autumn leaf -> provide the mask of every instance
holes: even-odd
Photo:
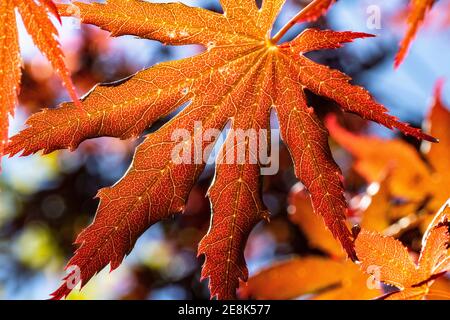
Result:
[[[279,300],[292,299],[310,294],[314,300],[365,300],[377,297],[381,294],[380,290],[375,288],[371,289],[367,286],[369,277],[362,272],[355,264],[349,261],[339,260],[334,260],[324,257],[312,256],[291,258],[277,263],[260,271],[249,279],[248,283],[243,285],[240,289],[239,293],[242,298],[251,298],[261,300]]]
[[[50,62],[57,73],[61,78],[71,97],[74,101],[78,101],[69,73],[65,65],[64,60],[63,53],[57,40],[57,31],[50,19],[48,14],[60,19],[56,6],[51,0],[2,0],[0,7],[0,76],[0,125],[1,129],[0,136],[0,156],[2,155],[8,139],[8,116],[14,114],[14,107],[18,104],[17,97],[19,93],[21,76],[21,61],[15,9],[17,9],[22,18],[24,24],[36,45],[47,58]]]
[[[325,227],[320,216],[315,213],[311,203],[310,197],[303,185],[298,182],[292,189],[289,195],[288,200],[289,205],[288,210],[290,220],[298,226],[306,236],[310,246],[314,248],[322,250],[332,256],[341,258],[345,256],[345,253],[340,245]]]
[[[420,225],[426,224],[425,229],[430,221],[426,222],[427,215],[422,213],[422,207],[420,203],[411,202],[399,203],[398,199],[392,195],[389,189],[389,175],[380,182],[374,182],[369,185],[364,193],[356,196],[352,199],[353,207],[352,209],[356,212],[359,219],[358,224],[363,228],[372,231],[376,231],[385,235],[394,236],[398,236],[404,232]]]
[[[400,290],[383,297],[387,299],[417,300],[425,298],[429,291],[430,287],[436,278],[446,273],[450,268],[450,253],[448,247],[450,240],[448,230],[448,224],[450,216],[450,199],[436,215],[434,219],[430,224],[422,240],[422,250],[417,264],[412,260],[407,248],[399,241],[391,237],[386,237],[374,232],[363,229],[356,240],[355,246],[362,270],[369,273],[374,272],[381,282],[397,287]]]
[[[450,147],[450,131],[448,125],[450,121],[450,112],[443,104],[441,97],[443,82],[438,82],[435,91],[435,98],[425,123],[431,134],[439,139],[439,143],[433,144],[423,143],[420,155],[413,146],[399,139],[388,140],[375,137],[356,135],[339,126],[335,118],[328,118],[327,123],[331,136],[355,158],[354,169],[369,182],[379,182],[388,170],[389,172],[389,191],[393,196],[417,203],[421,203],[429,197],[426,208],[429,214],[434,214],[449,197],[448,185],[450,185],[450,175],[448,169],[450,165],[450,159],[447,154]]]
[[[279,120],[282,136],[294,159],[295,173],[309,191],[315,211],[322,216],[331,232],[340,242],[350,257],[355,258],[352,236],[345,222],[347,206],[343,193],[341,172],[332,158],[328,144],[328,132],[306,101],[304,88],[337,102],[345,111],[352,112],[390,128],[396,128],[409,135],[433,141],[433,138],[387,114],[387,109],[373,100],[365,89],[351,84],[345,74],[314,62],[304,56],[305,52],[342,47],[343,43],[370,36],[365,33],[306,30],[288,43],[276,44],[288,29],[283,29],[271,39],[272,26],[285,0],[265,0],[259,10],[254,0],[222,0],[223,14],[178,3],[161,4],[138,1],[110,0],[103,4],[75,3],[79,10],[70,6],[60,6],[60,14],[67,15],[79,11],[82,21],[110,31],[113,36],[132,35],[159,41],[169,45],[201,44],[205,52],[193,57],[159,64],[116,83],[96,86],[82,101],[82,113],[70,103],[64,103],[58,108],[37,113],[28,120],[28,128],[12,138],[7,148],[9,154],[28,155],[42,150],[46,153],[65,148],[74,149],[84,140],[101,136],[110,136],[125,139],[138,136],[157,120],[187,104],[180,113],[160,129],[149,135],[136,151],[133,163],[124,177],[113,186],[99,191],[100,204],[94,222],[79,234],[76,241],[79,247],[67,266],[75,266],[59,289],[52,295],[57,299],[65,297],[72,289],[67,284],[75,278],[82,285],[108,264],[115,270],[132,249],[138,237],[154,223],[182,212],[189,192],[205,166],[204,161],[196,162],[196,154],[189,154],[189,160],[179,165],[173,161],[173,151],[180,143],[172,138],[175,131],[188,132],[187,146],[192,146],[207,130],[222,130],[229,122],[232,129],[268,130],[271,110],[275,110]],[[268,214],[261,199],[259,175],[260,163],[225,164],[218,161],[214,182],[209,192],[213,213],[209,232],[200,243],[199,254],[206,254],[202,277],[209,278],[212,295],[222,299],[234,298],[239,280],[246,281],[248,272],[242,255],[250,229]],[[198,149],[208,157],[211,141],[203,140]],[[253,152],[246,137],[242,153],[247,160]],[[226,154],[236,155],[238,150],[223,146],[219,160]],[[78,269],[80,277],[74,277]]]
[[[436,1],[434,0],[411,0],[408,18],[407,17],[408,27],[407,32],[400,45],[400,47],[395,59],[395,67],[398,67],[403,61],[408,53],[410,47],[415,37],[427,14],[432,7]]]
[[[389,177],[380,183],[375,183],[369,186],[367,192],[364,196],[366,197],[370,197],[370,205],[362,209],[360,227],[373,231],[383,232],[385,230],[391,225],[391,207],[390,196],[388,188]],[[371,190],[375,188],[377,189],[374,194]]]
[[[427,296],[427,300],[450,300],[450,280],[446,277],[440,277],[435,281],[428,292]]]
[[[309,196],[303,186],[298,184],[293,187],[288,200],[289,205],[288,209],[290,220],[299,226],[305,235],[311,248],[319,249],[329,256],[316,256],[294,257],[275,263],[251,276],[247,284],[242,284],[239,293],[242,298],[269,299],[291,299],[307,295],[316,300],[364,300],[374,298],[381,295],[381,290],[375,286],[369,287],[372,281],[353,262],[345,260],[345,254],[337,241],[327,231],[319,216],[314,213]]]

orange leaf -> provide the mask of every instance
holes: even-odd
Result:
[[[391,205],[389,201],[388,182],[388,178],[377,185],[378,189],[377,193],[371,195],[371,202],[369,206],[362,212],[361,227],[373,231],[381,232],[388,228],[391,222],[389,213]],[[372,189],[375,185],[371,185]]]
[[[257,299],[290,299],[298,297],[302,295],[318,292],[322,289],[339,284],[341,280],[341,274],[346,271],[346,267],[340,262],[318,257],[307,257],[305,258],[294,258],[274,265],[267,269],[262,270],[257,274],[251,277],[248,283],[241,288],[241,296],[246,297],[251,297]]]
[[[435,0],[411,0],[411,5],[410,12],[408,18],[408,28],[407,33],[404,38],[400,45],[400,48],[395,59],[395,67],[398,67],[404,60],[415,37],[429,10],[431,9],[435,2]]]
[[[378,283],[375,283],[372,278],[363,273],[354,263],[348,261],[344,263],[345,267],[345,272],[341,276],[341,281],[340,285],[330,290],[324,290],[313,298],[316,300],[367,300],[376,298],[382,293]]]
[[[450,267],[450,254],[448,247],[450,243],[450,239],[448,231],[448,224],[450,220],[450,200],[448,200],[433,219],[425,233],[422,240],[422,247],[423,249],[419,261],[419,266],[428,277],[441,272],[446,272]]]
[[[441,276],[450,269],[450,253],[448,247],[450,240],[448,230],[448,225],[450,213],[450,199],[435,216],[434,220],[429,226],[429,228],[423,237],[421,254],[417,266],[411,259],[406,248],[397,240],[391,237],[384,237],[379,234],[370,232],[363,229],[356,240],[355,245],[356,251],[363,270],[368,273],[372,272],[384,283],[396,286],[400,291],[388,295],[384,298],[391,299],[423,299],[428,294],[430,285],[432,285],[436,278]]]
[[[389,300],[421,300],[424,298],[428,291],[428,286],[424,285],[423,286],[406,288],[405,290],[398,291],[388,295],[382,299]]]
[[[430,278],[434,274],[441,272],[446,271],[447,266],[447,261],[449,257],[448,247],[450,238],[449,237],[447,224],[438,227],[434,227],[426,239],[424,236],[423,248],[419,260],[419,267],[424,274],[424,278]]]
[[[443,83],[439,81],[436,86],[434,102],[425,122],[425,127],[429,128],[430,134],[440,139],[439,143],[431,144],[424,142],[421,149],[423,154],[418,153],[411,145],[399,139],[389,140],[372,137],[362,136],[351,133],[341,127],[334,118],[328,118],[327,125],[331,135],[336,141],[353,155],[355,159],[354,169],[369,182],[378,182],[389,171],[389,192],[394,196],[420,203],[430,196],[430,201],[427,202],[427,209],[432,216],[449,197],[448,188],[450,184],[450,176],[449,172],[450,162],[448,155],[448,151],[450,147],[450,130],[448,124],[450,120],[450,111],[442,104],[441,95]],[[423,161],[424,157],[428,162]]]
[[[259,299],[273,299],[277,300],[286,299],[292,299],[307,295],[311,295],[312,299],[323,300],[362,300],[374,298],[380,295],[380,289],[370,289],[368,286],[368,276],[361,272],[358,267],[351,262],[347,262],[340,260],[332,260],[328,258],[316,257],[294,258],[277,263],[267,268],[262,270],[250,278],[247,284],[243,284],[240,289],[240,297]]]
[[[340,245],[332,235],[327,231],[322,218],[314,212],[310,198],[306,191],[301,184],[298,184],[293,187],[288,200],[289,204],[288,211],[290,214],[291,221],[298,225],[305,234],[311,246],[323,250],[332,256],[341,257],[345,255]]]
[[[361,262],[361,267],[365,272],[379,268],[379,280],[402,289],[411,286],[415,280],[413,276],[416,272],[416,267],[409,254],[407,248],[402,245],[399,241],[391,237],[385,237],[374,232],[370,232],[363,229],[356,240],[355,245],[358,257]]]
[[[426,296],[427,300],[450,300],[450,280],[446,277],[440,277],[433,283],[428,292]]]
[[[396,204],[389,190],[389,176],[379,183],[373,182],[367,189],[366,193],[359,196],[361,204],[355,208],[361,217],[360,224],[362,228],[372,231],[376,231],[386,235],[392,235],[397,234],[407,228],[414,226],[423,220],[416,214],[417,208],[420,204],[409,202],[402,204]],[[370,201],[369,205],[366,204]]]
[[[345,260],[345,255],[338,243],[325,229],[323,223],[318,215],[314,213],[309,196],[303,186],[299,183],[292,188],[288,199],[290,219],[302,229],[311,245],[322,250],[326,253],[330,254],[331,258],[308,256],[310,257],[299,257],[276,263],[260,271],[249,279],[248,284],[242,284],[240,290],[240,296],[245,298],[268,299],[291,299],[308,295],[311,299],[324,300],[358,300],[375,298],[381,294],[381,290],[370,286],[375,283],[353,263]]]
[[[444,104],[442,100],[442,93],[444,84],[444,80],[439,80],[435,86],[434,99],[431,110],[427,118],[425,127],[428,127],[430,134],[438,138],[440,143],[430,145],[427,152],[425,154],[431,165],[434,170],[433,178],[438,181],[441,180],[442,186],[450,184],[450,174],[448,174],[450,166],[449,147],[450,149],[450,130],[449,126],[450,120],[450,112]],[[439,206],[445,199],[442,198],[436,201],[436,206]]]
[[[13,115],[14,107],[17,103],[17,96],[19,92],[21,73],[21,64],[18,38],[15,13],[15,6],[12,0],[9,0],[0,2],[0,61],[2,61],[0,68],[1,71],[0,82],[0,156],[3,155],[4,148],[8,139],[8,116]]]
[[[42,0],[43,5],[44,5],[51,14],[61,23],[61,18],[58,12],[57,6],[53,2],[52,0]]]
[[[63,54],[57,39],[57,31],[48,16],[48,11],[59,19],[55,4],[49,0],[2,0],[0,7],[0,59],[1,63],[0,86],[0,156],[4,154],[4,149],[8,139],[8,115],[13,115],[14,108],[17,104],[17,96],[19,92],[21,73],[21,68],[20,50],[18,42],[18,36],[15,12],[17,7],[26,28],[30,34],[34,42],[51,63],[53,67],[61,78],[69,93],[71,98],[78,104],[78,99],[68,71],[63,60]]]
[[[138,136],[156,120],[184,106],[183,110],[162,128],[148,136],[136,152],[133,163],[124,177],[116,184],[99,192],[100,203],[95,220],[77,238],[79,248],[67,266],[78,266],[81,275],[76,282],[85,283],[109,263],[114,270],[130,251],[139,236],[154,223],[183,211],[185,199],[204,167],[206,156],[198,161],[197,152],[209,155],[211,142],[203,140],[199,146],[196,140],[211,129],[222,131],[227,124],[236,131],[269,129],[270,110],[275,109],[279,118],[282,136],[294,159],[296,175],[308,189],[315,211],[322,216],[334,236],[339,240],[349,256],[355,258],[353,239],[345,220],[347,208],[340,170],[332,158],[328,143],[328,133],[323,124],[307,104],[304,89],[336,101],[345,110],[419,138],[435,141],[431,137],[387,114],[387,109],[373,100],[367,91],[349,83],[350,78],[340,72],[314,62],[303,54],[315,50],[338,48],[347,42],[370,36],[364,33],[305,30],[291,42],[280,44],[269,38],[272,26],[285,0],[265,0],[260,11],[252,0],[221,1],[225,14],[175,3],[162,4],[132,0],[110,0],[105,3],[75,3],[79,11],[70,6],[59,6],[61,15],[80,14],[82,21],[99,26],[116,36],[130,34],[174,45],[199,44],[205,47],[205,51],[199,55],[181,60],[162,63],[113,84],[97,86],[83,99],[81,111],[68,104],[33,115],[27,122],[29,127],[11,139],[7,152],[11,155],[21,152],[25,155],[42,150],[49,152],[63,148],[74,149],[84,140],[100,136],[126,138]],[[209,232],[201,243],[198,254],[205,254],[206,260],[202,274],[210,279],[212,295],[224,299],[234,298],[239,279],[245,281],[247,275],[243,251],[249,231],[266,214],[259,190],[259,162],[224,164],[218,161],[216,165],[216,178],[209,194],[214,212]],[[193,145],[199,147],[180,163],[172,159],[174,155]],[[259,153],[242,142],[246,149],[240,152],[236,149],[226,150],[225,154],[250,156]],[[53,294],[56,299],[65,297],[73,288],[65,283]],[[182,131],[188,135],[179,151],[180,142],[173,139],[173,134]],[[67,276],[67,282],[75,276],[73,271]]]
[[[332,137],[354,157],[354,169],[369,182],[380,182],[389,171],[388,191],[395,195],[414,200],[420,200],[425,195],[423,190],[427,189],[430,182],[430,172],[426,165],[422,160],[414,147],[400,140],[388,140],[376,137],[353,134],[340,126],[335,117],[327,117],[327,126]]]
[[[204,254],[206,258],[202,273],[203,278],[210,278],[211,297],[215,296],[219,299],[225,299],[234,298],[239,284],[239,280],[247,281],[248,273],[244,256],[245,244],[252,229],[261,219],[267,218],[269,214],[266,210],[260,194],[261,187],[259,165],[251,162],[252,153],[249,135],[240,143],[244,143],[243,157],[239,165],[227,164],[227,158],[231,154],[237,160],[240,152],[234,146],[239,143],[234,135],[229,134],[218,157],[214,182],[209,192],[212,205],[213,215],[210,228],[207,235],[200,242],[198,251],[199,255]],[[270,111],[271,98],[263,93],[272,91],[271,63],[254,68],[248,73],[247,78],[237,90],[243,90],[240,99],[233,102],[243,105],[244,101],[248,103],[246,107],[242,107],[233,119],[232,126],[244,130],[255,128],[262,128],[268,130],[270,125],[267,115]]]

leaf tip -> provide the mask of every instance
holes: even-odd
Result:
[[[423,140],[424,140],[434,143],[439,143],[440,141],[439,139],[427,134],[423,133]]]
[[[359,38],[373,38],[377,37],[377,35],[368,33],[361,32],[357,32],[355,33],[359,35]]]

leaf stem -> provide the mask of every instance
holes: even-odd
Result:
[[[305,11],[307,11],[313,7],[315,4],[316,6],[316,2],[317,1],[313,0],[306,6],[296,15],[285,25],[281,28],[277,34],[271,39],[271,42],[275,44],[279,42],[284,35],[296,24],[297,24],[297,21],[301,18]]]

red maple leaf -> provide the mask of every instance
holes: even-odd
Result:
[[[146,137],[145,141],[137,148],[133,163],[124,177],[113,186],[99,191],[100,204],[94,222],[79,234],[76,241],[79,247],[67,266],[75,266],[80,272],[78,279],[74,268],[53,296],[58,299],[67,296],[76,283],[84,284],[109,263],[114,270],[132,249],[138,237],[153,224],[183,211],[186,198],[205,165],[204,161],[197,164],[194,153],[189,153],[188,161],[181,164],[173,162],[173,151],[180,143],[172,139],[174,131],[182,129],[189,134],[185,144],[190,146],[209,129],[222,130],[228,122],[234,130],[269,130],[271,109],[277,112],[283,140],[289,148],[294,161],[296,174],[310,192],[315,211],[323,217],[328,227],[345,249],[350,257],[355,258],[352,236],[345,223],[347,206],[343,193],[341,172],[332,157],[328,144],[328,132],[306,101],[304,89],[336,101],[343,109],[391,128],[397,128],[406,134],[433,141],[433,138],[387,114],[386,108],[374,101],[365,89],[351,84],[345,74],[314,62],[305,57],[304,53],[316,50],[339,48],[343,43],[370,36],[365,33],[306,30],[289,43],[276,44],[288,29],[284,28],[276,36],[270,37],[273,24],[285,0],[265,0],[260,11],[253,0],[222,0],[223,14],[175,3],[161,4],[138,1],[109,0],[106,4],[77,4],[83,22],[99,26],[117,36],[128,34],[159,41],[172,45],[199,44],[205,47],[205,51],[197,56],[156,65],[120,82],[97,86],[82,101],[82,113],[70,103],[33,115],[27,122],[29,127],[10,140],[7,150],[11,156],[20,152],[27,156],[42,149],[45,153],[64,148],[74,149],[84,140],[101,136],[111,136],[125,139],[138,136],[156,120],[187,104],[179,114],[160,129]],[[211,295],[223,299],[235,298],[239,280],[245,281],[248,275],[243,252],[249,234],[256,223],[269,215],[261,199],[260,163],[249,162],[254,153],[247,137],[239,145],[245,148],[223,146],[217,160],[221,160],[228,155],[245,157],[245,162],[232,164],[217,161],[215,179],[209,193],[213,212],[210,230],[200,244],[198,253],[207,256],[201,276],[210,278]],[[209,155],[211,141],[204,141],[198,146],[202,154]],[[60,12],[66,16],[69,6],[62,6]],[[236,138],[228,134],[227,143]],[[195,127],[200,120],[202,128]]]

